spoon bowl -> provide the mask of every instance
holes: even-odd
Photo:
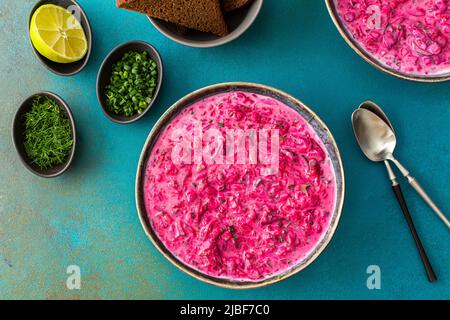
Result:
[[[355,135],[358,142],[363,152],[370,160],[378,162],[386,160],[391,160],[393,159],[392,155],[397,143],[397,140],[392,128],[384,121],[372,112],[364,108],[359,108],[352,115],[352,122]]]
[[[365,109],[370,111],[373,113],[385,122],[392,130],[395,134],[395,130],[391,122],[385,113],[382,109],[382,108],[372,101],[365,101],[358,107],[361,109]]]

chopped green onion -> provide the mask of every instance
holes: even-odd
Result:
[[[109,83],[106,87],[106,104],[108,109],[118,115],[132,116],[138,113],[142,113],[146,109],[153,99],[154,90],[157,85],[158,70],[156,62],[151,59],[146,51],[140,52],[131,51],[124,54],[122,59],[113,65],[113,69]]]

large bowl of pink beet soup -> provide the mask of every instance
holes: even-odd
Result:
[[[345,40],[362,58],[377,68],[391,75],[404,79],[423,82],[438,82],[450,80],[450,0],[325,0],[331,16],[337,28]]]
[[[137,170],[136,185],[136,202],[140,220],[147,235],[162,255],[181,270],[202,281],[222,287],[241,289],[255,288],[283,280],[303,270],[317,258],[331,240],[339,222],[344,199],[344,172],[338,148],[330,131],[317,115],[300,101],[281,91],[264,85],[248,83],[224,83],[203,88],[185,96],[166,111],[152,129],[143,148]]]

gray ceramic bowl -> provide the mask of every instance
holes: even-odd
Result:
[[[367,50],[360,45],[348,31],[341,19],[335,4],[335,0],[325,0],[329,13],[340,34],[351,48],[362,58],[372,66],[385,73],[395,77],[407,80],[419,82],[439,82],[450,81],[450,72],[433,75],[419,75],[402,72],[389,67],[384,64],[367,52]]]
[[[77,139],[75,122],[71,111],[68,105],[62,98],[55,94],[50,92],[40,92],[28,97],[21,105],[16,112],[13,122],[12,131],[13,143],[21,161],[28,170],[37,175],[46,178],[52,178],[60,175],[68,169],[72,162],[75,152]],[[50,98],[56,102],[66,114],[70,122],[72,130],[73,142],[72,149],[64,163],[48,169],[42,169],[31,162],[26,153],[23,145],[24,139],[24,115],[31,110],[33,100],[38,96],[44,96]]]
[[[122,124],[130,124],[142,118],[150,109],[156,100],[160,90],[163,80],[163,62],[157,50],[151,45],[143,41],[133,40],[120,45],[113,49],[104,60],[99,70],[97,78],[96,88],[98,100],[104,113],[111,121]],[[125,55],[124,54],[130,51],[147,51],[152,59],[156,62],[157,66],[158,76],[157,84],[152,100],[143,112],[129,117],[122,115],[118,115],[112,112],[107,108],[105,100],[105,88],[109,83],[113,65]]]
[[[31,46],[35,54],[41,63],[49,70],[56,74],[63,76],[71,76],[80,72],[87,64],[90,57],[92,46],[92,31],[87,16],[81,7],[76,1],[70,0],[40,0],[33,8],[30,14],[28,30],[29,33],[31,18],[36,10],[43,5],[48,4],[54,4],[67,9],[70,11],[79,13],[79,20],[84,30],[88,44],[88,50],[85,56],[79,61],[71,63],[57,63],[50,60],[43,56],[38,52],[30,41]]]
[[[163,256],[178,268],[196,279],[221,287],[236,289],[247,289],[265,286],[285,279],[301,271],[314,261],[322,252],[331,240],[337,228],[340,218],[344,200],[345,184],[343,165],[337,145],[330,131],[318,116],[302,102],[287,94],[274,88],[258,84],[237,82],[239,83],[222,83],[203,88],[187,95],[170,107],[157,122],[151,131],[144,145],[138,165],[135,188],[136,202],[139,218],[146,234]],[[274,276],[259,282],[240,282],[208,276],[188,266],[176,258],[164,245],[153,230],[146,211],[144,199],[144,185],[146,165],[154,145],[158,138],[161,131],[183,110],[198,101],[216,94],[234,91],[243,91],[265,95],[278,100],[297,111],[303,118],[307,120],[323,142],[329,155],[335,174],[337,187],[335,209],[331,217],[330,225],[324,236],[313,251],[301,261],[282,274]]]
[[[259,13],[263,4],[263,0],[253,0],[251,4],[226,14],[225,19],[229,27],[230,32],[227,36],[219,37],[212,34],[191,30],[186,35],[181,35],[174,24],[150,17],[148,17],[150,21],[158,31],[170,39],[181,44],[188,46],[201,48],[216,47],[233,41],[241,35],[252,25]]]

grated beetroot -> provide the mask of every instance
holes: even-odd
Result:
[[[436,75],[448,72],[450,68],[450,0],[334,0],[339,14],[347,30],[366,51],[386,66],[392,69],[409,74],[418,75]]]
[[[145,178],[145,204],[153,229],[167,248],[182,262],[208,275],[235,280],[257,281],[287,270],[306,256],[318,243],[327,229],[335,201],[335,180],[332,166],[322,143],[308,123],[296,112],[284,104],[266,96],[241,92],[232,92],[209,97],[185,109],[163,130],[154,147],[148,161]],[[218,129],[225,136],[228,129],[278,129],[280,138],[279,149],[279,169],[277,174],[263,175],[260,168],[267,168],[267,164],[228,164],[184,163],[175,164],[172,160],[172,151],[178,140],[172,138],[175,130],[182,128],[189,134],[193,133],[195,121],[200,121],[203,133],[211,128]],[[203,141],[204,149],[209,146]]]

